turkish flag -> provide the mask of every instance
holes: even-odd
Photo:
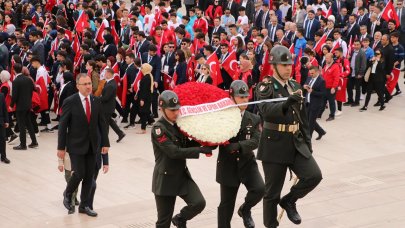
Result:
[[[208,57],[206,63],[207,64],[210,66],[210,74],[213,80],[213,85],[216,86],[217,86],[223,82],[223,81],[220,70],[219,61],[217,56],[216,53],[213,53],[209,56]]]
[[[126,100],[127,96],[128,84],[127,86],[128,82],[127,76],[125,73],[121,80],[121,96],[119,97],[120,99],[122,108],[125,108],[126,104]]]
[[[42,28],[43,37],[45,38],[47,34],[47,32],[45,28],[46,28],[46,27],[49,23],[49,18],[47,17],[44,23],[43,30]]]
[[[75,54],[76,52],[76,56],[81,53],[79,53],[80,51],[80,42],[78,36],[78,34],[75,34],[73,41],[71,45],[72,49],[74,52]]]
[[[39,112],[43,111],[48,109],[48,94],[45,82],[44,77],[48,77],[46,76],[39,76],[36,81],[36,85],[39,89],[40,103],[40,108]]]
[[[111,20],[113,21],[110,21],[111,30],[111,34],[114,38],[115,44],[118,45],[120,38],[116,30],[115,24],[115,20]]]
[[[336,42],[336,43],[332,49],[330,53],[334,53],[335,50],[340,47],[340,43],[338,42]]]
[[[323,54],[322,53],[322,48],[325,43],[326,43],[327,35],[328,34],[324,34],[321,38],[315,45],[313,49],[314,49],[315,53],[317,53],[319,55]]]
[[[36,16],[35,12],[34,15],[32,17],[32,23],[35,24],[37,23]]]
[[[76,20],[75,29],[76,31],[82,33],[84,30],[85,29],[89,27],[90,25],[88,19],[89,21],[88,15],[83,11],[80,15],[77,21]]]
[[[101,25],[97,31],[96,35],[95,36],[95,42],[96,40],[99,44],[103,44],[105,40],[104,41],[103,34],[103,33],[105,29],[106,28],[104,23],[101,23]]]
[[[53,7],[57,4],[56,1],[57,0],[48,0],[45,6],[46,11],[52,11]]]
[[[238,65],[235,51],[232,51],[224,60],[222,63],[222,66],[225,71],[235,80],[238,78],[238,73],[239,75],[238,69]]]
[[[139,83],[143,77],[143,75],[141,71],[139,69],[139,71],[136,77],[132,86],[133,87],[133,91],[136,93],[138,92],[139,88]]]
[[[332,8],[331,5],[327,11],[322,11],[322,16],[325,16],[323,17],[328,18],[331,14],[332,16]]]
[[[271,69],[271,66],[269,62],[269,51],[267,50],[264,54],[262,63],[262,67],[260,73],[260,77],[259,81],[262,81],[265,76],[272,76],[273,73]]]
[[[195,76],[194,78],[195,71],[195,67],[196,63],[194,57],[192,56],[187,63],[187,78],[188,82],[196,81],[195,80]]]
[[[400,73],[400,69],[394,68],[393,69],[391,73],[391,76],[387,79],[386,83],[386,87],[390,95],[393,92],[398,81]]]
[[[392,1],[388,1],[388,2],[383,11],[381,16],[384,20],[389,21],[390,19],[394,19],[396,22],[396,27],[398,27],[400,23],[397,13]]]
[[[170,85],[171,89],[174,89],[175,85],[176,86],[178,78],[177,72],[174,72],[172,79],[172,81]]]
[[[166,90],[170,90],[172,89],[170,85],[171,81],[172,81],[172,77],[167,74],[163,73],[163,81],[164,89]]]
[[[345,57],[348,58],[349,58],[349,57],[351,54],[353,48],[353,44],[355,39],[354,40],[353,36],[351,36],[349,42],[348,49]]]
[[[293,54],[295,53],[295,49],[294,51],[295,47],[294,43],[292,43],[289,49],[290,53]]]

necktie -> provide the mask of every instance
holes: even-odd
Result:
[[[358,22],[358,24],[360,24],[362,20],[363,16],[361,16]]]
[[[375,25],[375,23],[372,24],[371,32],[372,36],[374,35]]]
[[[90,103],[88,97],[85,98],[86,106],[86,115],[88,122],[89,123],[90,123],[91,111],[90,107]]]
[[[275,30],[275,26],[272,26],[271,33],[271,40],[274,41]]]
[[[152,58],[150,55],[148,58],[148,62],[149,64]]]
[[[286,85],[285,83],[284,88],[287,92],[289,92],[288,89],[287,83]]]

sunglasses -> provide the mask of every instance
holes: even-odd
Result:
[[[201,70],[207,70],[207,68],[201,68]]]
[[[381,53],[377,52],[378,53],[374,53],[377,55],[381,55]]]
[[[169,46],[169,48],[174,48],[174,46]]]
[[[181,43],[181,45],[186,45],[188,43]]]

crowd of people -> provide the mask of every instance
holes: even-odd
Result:
[[[20,144],[13,150],[24,150],[38,147],[37,137],[39,133],[51,133],[58,129],[58,122],[63,111],[64,101],[77,92],[81,85],[77,84],[77,76],[85,74],[91,79],[91,94],[104,100],[108,107],[104,114],[107,121],[117,135],[119,143],[126,135],[119,125],[125,123],[124,129],[131,129],[140,124],[139,134],[145,134],[147,125],[152,125],[159,116],[159,94],[189,81],[211,84],[228,91],[233,81],[242,79],[248,86],[250,101],[256,100],[255,88],[259,82],[268,81],[276,73],[271,63],[270,51],[277,46],[285,46],[290,50],[293,60],[291,78],[302,86],[306,100],[310,130],[318,133],[317,141],[327,133],[317,122],[327,108],[329,113],[326,121],[331,121],[342,114],[343,106],[358,107],[364,112],[368,109],[371,95],[375,92],[378,97],[377,105],[382,112],[392,97],[401,94],[398,79],[405,54],[403,45],[405,41],[405,9],[403,0],[389,1],[337,0],[285,0],[279,1],[257,0],[152,0],[133,0],[129,3],[121,0],[78,0],[48,1],[2,0],[0,4],[0,66],[1,92],[4,97],[3,130],[0,136],[11,143],[19,138]],[[9,163],[4,144],[1,148],[1,162]],[[257,113],[258,108],[252,104],[247,110]],[[26,138],[27,130],[32,143],[27,146]],[[57,116],[52,120],[49,112],[54,112]],[[115,86],[108,83],[115,80]]]

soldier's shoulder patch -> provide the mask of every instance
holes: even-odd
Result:
[[[162,131],[160,127],[158,126],[157,125],[154,129],[154,132],[156,136],[161,136],[162,135]]]

